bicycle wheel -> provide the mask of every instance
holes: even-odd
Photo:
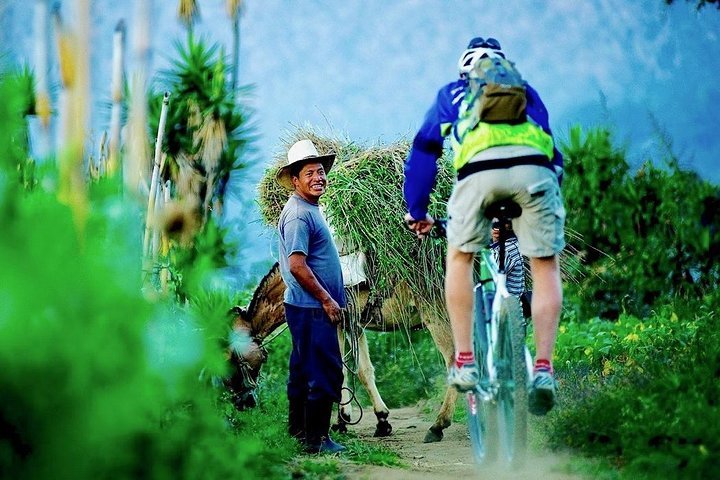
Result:
[[[521,306],[517,298],[512,296],[501,299],[500,317],[498,327],[498,336],[497,351],[495,359],[499,384],[498,399],[498,408],[500,443],[506,460],[514,466],[520,466],[524,461],[527,444],[527,421],[528,409],[527,372],[525,356],[525,336]]]
[[[478,390],[465,393],[467,408],[467,419],[472,451],[476,463],[483,464],[495,461],[497,457],[497,412],[496,403],[484,397]],[[473,337],[477,367],[480,373],[480,388],[488,391],[490,384],[486,363],[488,343],[486,329],[485,311],[481,308],[483,299],[483,288],[475,290],[475,304]]]

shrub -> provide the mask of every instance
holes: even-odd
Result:
[[[578,344],[573,348],[558,348],[564,388],[561,408],[551,416],[548,428],[552,445],[569,446],[592,454],[613,456],[632,478],[642,475],[657,478],[709,478],[720,469],[720,407],[717,400],[720,394],[720,337],[716,312],[719,296],[713,294],[700,301],[674,308],[668,307],[645,321],[627,316],[615,324],[596,320],[585,324],[569,323],[560,337],[564,346]]]
[[[569,141],[563,148],[566,158],[566,172],[563,192],[567,207],[567,226],[579,234],[585,243],[583,255],[590,272],[576,284],[568,284],[567,293],[568,302],[577,312],[578,318],[602,317],[615,320],[623,311],[646,316],[653,307],[669,301],[677,294],[687,298],[696,298],[715,286],[720,276],[718,264],[708,261],[711,244],[716,240],[716,234],[711,234],[718,226],[704,221],[706,200],[717,196],[719,189],[691,172],[683,171],[674,157],[668,157],[660,167],[648,161],[634,173],[629,170],[624,151],[613,146],[610,132],[605,129],[590,130],[584,137],[580,126],[572,129]]]
[[[172,304],[150,303],[142,295],[141,273],[142,257],[138,209],[119,195],[119,182],[105,179],[89,188],[89,217],[79,227],[68,206],[57,201],[57,174],[52,168],[47,175],[28,183],[24,166],[26,159],[21,92],[0,77],[0,132],[0,221],[4,227],[0,245],[0,385],[3,399],[0,405],[0,475],[4,478],[155,478],[228,478],[241,474],[252,476],[262,468],[254,460],[261,444],[231,428],[217,407],[217,393],[197,377],[203,366],[213,372],[222,353],[217,341],[227,322],[225,315],[195,316],[187,309]],[[195,305],[197,312],[213,312],[218,302]]]

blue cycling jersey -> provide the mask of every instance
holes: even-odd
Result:
[[[437,173],[437,159],[442,155],[444,138],[448,135],[453,124],[458,118],[460,104],[464,98],[467,81],[462,78],[446,85],[439,90],[435,102],[426,113],[423,123],[415,136],[404,168],[405,176],[403,191],[410,215],[416,219],[422,219],[426,217],[430,194],[434,186]],[[531,86],[526,84],[527,107],[526,112],[530,120],[539,126],[548,134],[552,136],[547,109],[537,93]],[[560,180],[563,166],[563,156],[554,146],[551,162]]]

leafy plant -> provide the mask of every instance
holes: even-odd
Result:
[[[208,46],[203,39],[196,39],[189,33],[185,44],[178,41],[175,45],[176,55],[171,61],[171,67],[161,74],[159,84],[163,90],[170,92],[163,152],[168,155],[169,169],[163,173],[163,179],[173,179],[177,199],[190,201],[196,207],[204,222],[208,219],[211,209],[221,209],[231,173],[244,167],[241,157],[248,152],[252,137],[246,110],[237,103],[236,94],[226,82],[228,70],[225,57],[217,44]],[[151,93],[149,106],[151,131],[156,132],[159,123],[163,91]],[[250,90],[246,87],[240,90],[240,94],[245,94]]]
[[[551,443],[555,445],[576,448],[586,453],[612,457],[630,478],[705,478],[714,474],[720,466],[720,433],[719,384],[720,341],[716,311],[720,297],[715,292],[701,300],[682,305],[669,306],[644,321],[626,316],[616,323],[598,321],[566,324],[557,353],[560,358],[562,403],[546,425]]]
[[[90,214],[82,231],[76,230],[70,209],[56,199],[57,171],[43,169],[35,187],[29,189],[17,169],[28,156],[24,118],[25,93],[11,81],[0,75],[0,150],[0,219],[4,225],[0,241],[0,365],[0,391],[4,392],[0,415],[0,470],[6,478],[227,478],[237,475],[256,476],[262,466],[254,464],[262,445],[229,426],[218,407],[216,391],[197,377],[204,365],[215,372],[223,351],[220,338],[228,320],[219,316],[219,299],[197,296],[193,311],[172,303],[150,303],[142,295],[139,214],[137,207],[122,197],[118,179],[102,179],[89,187]],[[196,275],[206,279],[207,270]]]
[[[624,151],[613,146],[610,131],[596,128],[584,135],[581,127],[574,127],[563,150],[566,157],[566,172],[563,193],[567,207],[567,226],[579,234],[586,246],[582,254],[590,273],[575,283],[568,284],[567,305],[576,310],[577,318],[591,318],[597,316],[614,319],[624,312],[645,315],[655,306],[679,296],[683,298],[695,298],[714,286],[720,275],[718,265],[708,263],[709,244],[708,236],[712,226],[701,223],[705,199],[717,196],[718,188],[699,178],[696,174],[682,170],[677,159],[669,156],[661,167],[648,162],[632,174],[625,159]]]

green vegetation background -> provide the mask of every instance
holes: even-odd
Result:
[[[0,178],[0,366],[0,476],[4,478],[278,478],[341,475],[335,461],[309,462],[285,433],[284,385],[289,344],[286,333],[267,346],[271,357],[262,374],[258,409],[235,413],[216,380],[227,373],[224,354],[229,331],[228,306],[247,301],[250,292],[227,292],[212,281],[218,253],[217,229],[202,232],[204,249],[185,256],[183,302],[149,302],[142,294],[140,249],[142,210],[122,195],[118,180],[102,180],[90,185],[90,217],[83,234],[78,233],[69,208],[57,201],[57,174],[51,164],[37,166],[28,156],[25,116],[31,104],[29,89],[18,86],[17,76],[3,73],[0,84]],[[567,168],[563,187],[568,213],[568,226],[580,235],[575,242],[587,273],[568,285],[556,361],[561,386],[561,406],[540,424],[551,446],[606,459],[608,477],[712,478],[720,472],[720,343],[718,321],[718,187],[682,169],[669,149],[667,157],[632,170],[607,129],[585,131],[576,126],[562,146]],[[380,389],[391,408],[436,399],[442,387],[442,363],[425,331],[370,335]],[[393,452],[370,450],[350,434],[351,460],[397,465]],[[367,408],[368,399],[358,392],[360,403]]]

